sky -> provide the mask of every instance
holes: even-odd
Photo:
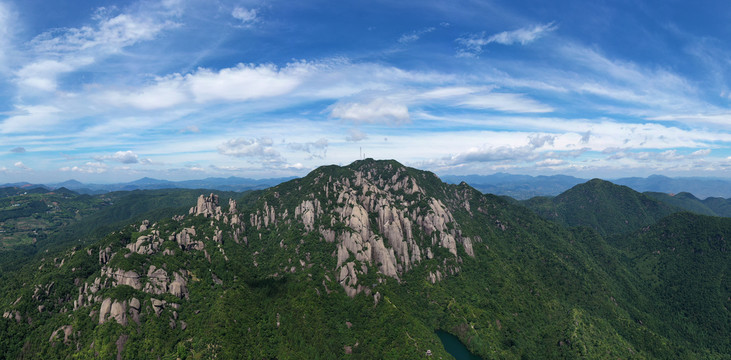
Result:
[[[302,176],[320,165],[347,164],[362,157],[399,160],[402,164],[443,174],[492,174],[498,172],[535,175],[566,174],[586,178],[660,175],[731,177],[731,8],[726,1],[488,1],[378,0],[304,1],[204,0],[92,1],[0,0],[0,182],[54,183],[70,179],[99,183],[126,182],[144,177],[177,180],[235,176],[257,178]]]

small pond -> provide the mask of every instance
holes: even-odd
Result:
[[[465,345],[460,341],[458,337],[448,333],[441,330],[436,330],[435,332],[441,341],[446,351],[453,356],[457,360],[482,360],[481,358],[469,352]]]

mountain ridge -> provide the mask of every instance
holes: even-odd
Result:
[[[304,357],[401,359],[425,357],[427,349],[438,357],[449,358],[433,331],[440,328],[458,336],[475,355],[493,358],[630,358],[689,358],[724,354],[729,345],[715,337],[695,345],[682,339],[690,331],[709,332],[703,322],[694,321],[689,329],[669,330],[668,326],[682,320],[682,315],[654,311],[654,300],[675,308],[689,293],[662,301],[661,284],[649,294],[635,268],[644,276],[653,277],[657,271],[643,262],[655,246],[632,248],[629,236],[608,241],[587,226],[570,228],[544,220],[530,210],[493,195],[485,195],[466,184],[447,185],[432,173],[406,167],[397,162],[367,159],[344,166],[323,166],[306,175],[241,199],[222,200],[215,194],[200,195],[188,212],[156,221],[143,221],[116,230],[93,244],[69,248],[13,274],[4,274],[0,287],[0,350],[11,357],[146,357],[300,358]],[[723,246],[728,219],[712,218],[717,227],[712,239]],[[704,250],[716,266],[729,257],[715,245]],[[693,236],[691,224],[701,218],[678,216],[676,226]],[[707,298],[692,298],[701,308],[724,301],[714,292]],[[646,244],[654,244],[663,233],[651,225],[645,230]],[[700,288],[715,290],[715,277]],[[688,286],[680,280],[675,286]]]

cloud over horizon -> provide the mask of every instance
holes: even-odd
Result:
[[[731,168],[731,64],[722,60],[731,55],[720,16],[726,9],[711,3],[697,13],[709,19],[701,23],[663,13],[647,13],[636,7],[608,4],[602,14],[560,4],[529,11],[515,3],[499,0],[488,7],[466,2],[459,8],[436,7],[422,2],[332,4],[327,13],[315,3],[286,4],[222,0],[215,6],[200,2],[166,1],[110,1],[103,7],[89,0],[38,3],[8,0],[0,1],[0,131],[7,149],[0,153],[0,170],[10,180],[63,179],[71,172],[101,180],[137,177],[268,176],[298,176],[323,164],[346,164],[358,158],[361,149],[373,158],[391,158],[443,174],[506,171],[535,174],[563,172],[583,176],[646,175],[651,172],[679,176],[698,175],[727,177]]]

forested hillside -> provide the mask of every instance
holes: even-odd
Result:
[[[471,352],[483,358],[605,358],[664,359],[728,358],[731,351],[728,300],[728,240],[731,235],[731,219],[698,216],[685,213],[670,215],[675,209],[596,180],[545,206],[544,210],[580,209],[554,217],[578,228],[543,219],[527,208],[496,196],[485,195],[467,185],[447,185],[432,173],[406,167],[396,162],[367,159],[345,167],[329,166],[259,193],[192,196],[191,208],[166,216],[137,220],[131,225],[121,225],[94,243],[69,244],[62,252],[29,263],[17,271],[4,272],[0,288],[0,353],[7,358],[251,358],[413,359],[425,357],[428,349],[435,358],[449,358],[434,331],[441,329],[458,336]],[[149,211],[175,193],[148,201]],[[124,213],[130,219],[142,213]]]

